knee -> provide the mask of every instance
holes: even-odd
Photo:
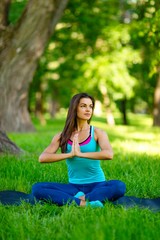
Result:
[[[118,181],[117,184],[117,189],[119,193],[119,196],[123,196],[125,194],[126,190],[126,184],[124,182],[120,181]]]
[[[39,192],[41,191],[42,185],[41,183],[35,183],[34,185],[33,183],[32,190],[32,195],[36,197]]]

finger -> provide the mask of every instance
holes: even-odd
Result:
[[[77,145],[78,141],[78,135],[76,134],[73,139],[75,145]]]
[[[73,137],[73,142],[72,147],[74,150],[75,146],[75,139]]]
[[[78,138],[78,134],[75,134],[73,139],[76,141]]]
[[[73,139],[72,146],[72,150],[71,148],[72,154],[72,156],[74,156],[75,150],[75,143]]]

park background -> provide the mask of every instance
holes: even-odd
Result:
[[[102,161],[102,166],[108,179],[121,179],[127,184],[127,195],[139,197],[151,198],[160,197],[160,182],[159,178],[160,166],[159,154],[160,138],[159,130],[160,122],[160,2],[156,0],[103,0],[81,1],[52,0],[8,1],[2,0],[2,7],[0,13],[1,38],[0,47],[1,51],[0,56],[0,152],[24,152],[18,155],[1,154],[0,158],[1,184],[1,190],[9,189],[30,192],[32,184],[39,181],[56,181],[67,182],[67,170],[64,162],[40,166],[38,162],[38,156],[50,142],[53,136],[63,128],[67,110],[71,96],[79,92],[87,92],[95,97],[96,101],[95,114],[91,123],[101,128],[107,132],[114,150],[114,161]],[[37,205],[32,207],[25,203],[20,206],[0,207],[2,217],[0,235],[2,239],[51,239],[157,239],[160,233],[159,226],[160,221],[159,214],[146,209],[115,207],[107,203],[103,209],[80,209],[73,206],[65,206],[61,208],[47,204],[43,206]]]

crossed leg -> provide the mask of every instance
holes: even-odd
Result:
[[[39,182],[41,183],[37,183],[32,186],[32,195],[38,200],[43,200],[50,201],[60,206],[64,205],[68,203],[69,204],[74,201],[78,204],[76,205],[80,205],[80,199],[74,197],[74,196],[78,191],[78,190],[74,185],[69,183],[67,184],[51,182]]]
[[[37,183],[33,185],[32,190],[32,195],[38,200],[46,200],[61,206],[68,203],[69,204],[73,202],[74,201],[77,205],[84,206],[86,205],[86,200],[90,202],[97,201],[103,202],[107,200],[112,201],[113,201],[123,196],[126,190],[126,187],[124,183],[118,180],[109,180],[111,181],[106,181],[98,183],[84,184],[73,184],[69,183],[67,184],[51,182],[47,182]],[[83,194],[77,198],[75,195],[77,192],[82,191],[83,188],[84,196]]]
[[[126,188],[125,183],[121,182],[123,181],[115,180],[109,180],[111,181],[106,181],[99,183],[97,183],[93,189],[89,192],[85,194],[85,199],[89,200],[90,201],[94,201],[98,200],[102,202],[107,201],[105,200],[112,201],[113,201],[121,197],[125,194]]]

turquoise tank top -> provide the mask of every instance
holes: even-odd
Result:
[[[105,177],[104,173],[100,165],[100,160],[94,160],[87,158],[74,157],[72,158],[66,159],[66,161],[68,169],[68,174],[69,182],[75,184],[84,184],[96,182],[101,182],[106,180]],[[80,146],[81,152],[93,152],[100,151],[100,148],[97,142],[95,141],[94,136],[94,127],[90,125],[90,134],[88,138],[84,141],[79,144]],[[67,144],[67,153],[71,152],[72,145],[72,141],[70,139]]]

